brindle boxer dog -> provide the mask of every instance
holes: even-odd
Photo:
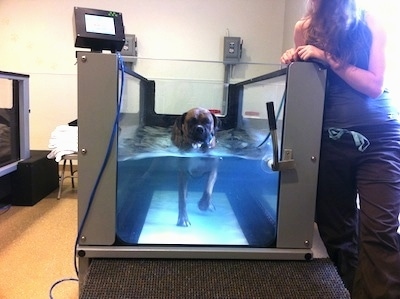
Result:
[[[218,118],[208,110],[203,108],[193,108],[177,118],[172,129],[172,134],[171,138],[174,145],[184,152],[198,152],[202,154],[207,153],[208,150],[215,147],[216,143],[215,133],[217,129],[219,122]],[[187,188],[189,175],[196,177],[208,174],[207,182],[202,196],[198,203],[198,208],[203,211],[209,210],[211,203],[211,197],[217,176],[218,157],[203,157],[182,157],[178,159],[179,163],[178,167],[179,207],[179,212],[177,225],[186,227],[191,225],[187,213],[186,208]]]

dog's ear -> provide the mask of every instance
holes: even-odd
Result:
[[[185,121],[185,118],[187,113],[184,113],[184,114],[176,118],[175,122],[172,128],[172,132],[171,139],[174,144],[178,147],[181,147],[182,145],[183,139],[183,135],[182,126]]]
[[[187,113],[186,112],[184,113],[176,119],[175,124],[176,127],[180,130],[182,130],[182,125],[184,124]]]
[[[219,129],[221,126],[221,120],[217,117],[216,117],[214,113],[211,113],[212,116],[214,121],[214,129],[215,131]]]

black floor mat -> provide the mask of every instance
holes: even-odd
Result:
[[[283,298],[332,298],[345,299],[350,297],[341,280],[335,268],[329,259],[317,259],[310,261],[269,261],[247,260],[184,260],[152,259],[94,259],[90,265],[87,277],[81,289],[81,299],[106,298],[198,298],[272,298],[276,299]]]

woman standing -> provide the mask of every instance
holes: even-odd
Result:
[[[399,113],[392,104],[389,92],[384,88],[385,58],[385,32],[377,21],[367,12],[358,8],[355,0],[309,0],[307,13],[295,26],[294,39],[295,47],[286,51],[280,59],[285,64],[300,60],[319,59],[328,65],[328,78],[325,102],[316,212],[316,219],[321,237],[332,260],[353,298],[400,298],[400,238],[397,231],[399,225],[400,201],[400,122]],[[357,206],[357,194],[359,199],[359,210]]]

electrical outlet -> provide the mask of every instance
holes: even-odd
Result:
[[[224,37],[224,55],[223,60],[225,64],[234,64],[239,62],[241,57],[242,47],[242,42],[240,37]]]
[[[125,43],[121,51],[121,55],[124,56],[137,56],[137,41],[135,35],[127,34],[125,36]]]

